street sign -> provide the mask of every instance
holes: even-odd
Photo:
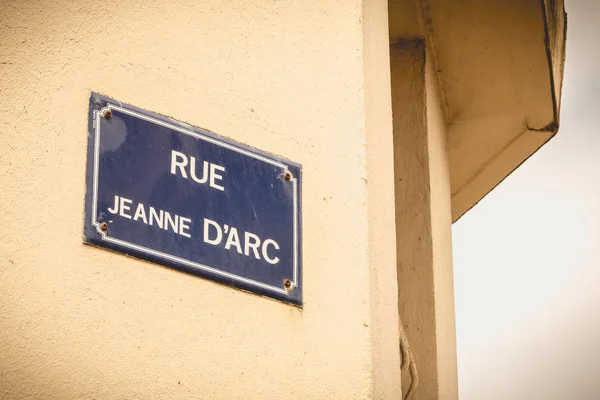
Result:
[[[89,111],[84,242],[157,263],[228,285],[302,306],[301,248],[301,165],[219,136],[211,132],[92,93]]]

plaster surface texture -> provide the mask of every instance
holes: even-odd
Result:
[[[394,122],[394,139],[397,247],[399,298],[399,312],[419,372],[419,385],[414,399],[458,399],[451,228],[452,219],[447,140],[447,123],[442,110],[437,81],[427,56],[428,50],[424,40],[416,38],[396,41],[391,48],[392,98]],[[404,379],[410,379],[408,373],[403,379],[403,387],[406,391],[409,385]]]
[[[393,188],[385,174],[393,169],[386,2],[372,0],[283,2],[247,1],[131,1],[117,4],[57,0],[51,1],[3,2],[0,11],[0,187],[0,398],[7,399],[197,399],[341,399],[396,398],[400,387],[397,325],[397,291],[395,272]],[[304,310],[148,263],[82,244],[88,98],[91,90],[157,112],[303,164]]]

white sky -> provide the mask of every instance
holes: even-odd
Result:
[[[577,400],[600,399],[600,130],[600,0],[566,0],[568,16],[567,54],[563,90],[560,131],[554,138],[453,226],[456,313],[460,399],[465,400],[512,399]]]

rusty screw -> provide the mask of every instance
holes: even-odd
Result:
[[[292,283],[291,280],[287,279],[286,278],[283,282],[284,287],[288,292],[291,291],[292,287]]]
[[[106,222],[102,222],[100,225],[100,229],[104,232],[106,232],[108,229],[108,224]]]
[[[284,179],[288,181],[290,181],[292,177],[291,173],[288,171],[287,170],[284,174]]]
[[[110,110],[106,110],[103,114],[103,117],[108,120],[110,120],[112,117],[112,112]]]

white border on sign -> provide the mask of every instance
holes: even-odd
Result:
[[[100,227],[97,221],[97,203],[100,137],[100,123],[103,114],[108,111],[115,110],[188,135],[217,145],[259,160],[276,166],[283,169],[284,173],[289,171],[286,165],[258,154],[253,153],[246,150],[205,135],[185,129],[145,115],[109,103],[107,106],[98,111],[94,111],[95,115],[94,165],[93,182],[92,217],[92,224],[100,234],[103,240],[136,250],[154,256],[218,275],[264,289],[288,295],[287,289],[270,285],[217,269],[213,267],[198,263],[121,240],[109,237]],[[298,275],[298,249],[297,178],[292,174],[291,182],[293,183],[293,274],[292,287],[297,287]]]

